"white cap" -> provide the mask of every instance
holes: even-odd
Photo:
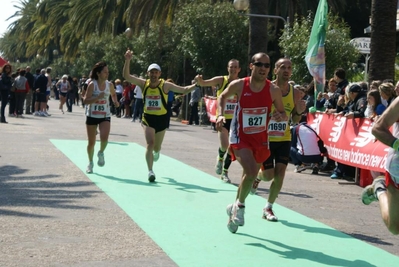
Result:
[[[65,73],[62,77],[62,79],[65,79],[63,78],[68,79],[68,77]]]
[[[151,66],[150,64],[147,70],[147,71],[151,71],[151,70],[155,69],[159,71],[161,71],[161,69],[159,65],[155,63],[152,63]]]

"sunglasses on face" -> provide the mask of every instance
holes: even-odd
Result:
[[[262,66],[266,68],[270,68],[270,63],[255,62],[252,64],[255,65],[257,67],[262,67]]]

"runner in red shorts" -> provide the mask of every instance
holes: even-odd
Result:
[[[386,226],[391,233],[395,235],[399,235],[399,150],[399,98],[396,98],[376,122],[372,130],[373,135],[381,142],[391,147],[387,156],[386,173],[385,178],[378,177],[373,181],[372,185],[367,186],[363,191],[362,196],[362,202],[367,205],[374,201],[379,201],[381,211],[381,215]],[[392,134],[390,131],[390,127],[393,125]]]
[[[267,128],[271,115],[276,121],[287,120],[283,104],[281,91],[270,82],[267,78],[270,68],[270,59],[268,55],[264,53],[257,53],[252,58],[249,66],[251,70],[251,76],[245,78],[232,81],[226,90],[218,97],[218,114],[225,114],[224,109],[226,105],[226,101],[232,96],[237,95],[238,103],[235,108],[230,130],[230,148],[233,161],[236,159],[241,165],[243,169],[243,176],[237,193],[237,197],[234,203],[227,206],[227,212],[229,217],[228,228],[231,232],[235,233],[239,226],[244,226],[244,220],[245,200],[248,195],[260,168],[261,163],[270,156]],[[216,126],[218,129],[222,128],[226,117],[219,115],[216,121]],[[270,112],[273,103],[277,110],[272,114]]]

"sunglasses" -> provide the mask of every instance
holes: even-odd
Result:
[[[255,62],[252,64],[255,65],[257,67],[262,67],[262,66],[266,68],[270,68],[270,63]]]

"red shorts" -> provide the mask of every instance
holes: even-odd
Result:
[[[239,150],[245,148],[246,148],[250,149],[253,153],[255,159],[257,163],[262,163],[267,159],[269,158],[270,154],[270,150],[268,146],[261,146],[261,145],[254,147],[241,142],[242,143],[236,144],[230,144],[230,149],[232,162],[233,161],[237,160],[236,159],[234,152],[234,150]]]
[[[399,184],[397,185],[393,180],[390,174],[388,174],[390,173],[386,171],[385,174],[385,183],[387,188],[389,186],[387,185],[392,185],[394,187],[399,190]]]

